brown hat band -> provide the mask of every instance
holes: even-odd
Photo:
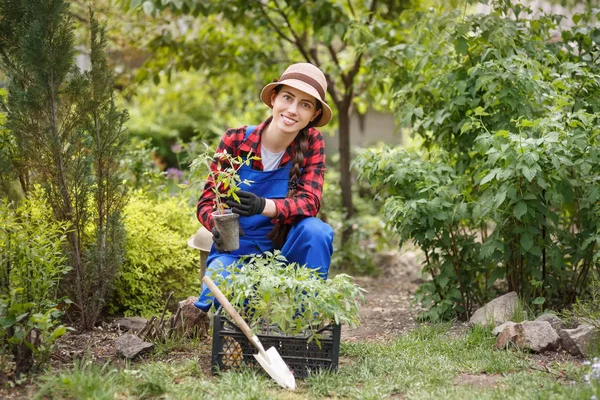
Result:
[[[283,85],[285,83],[281,82],[287,79],[296,79],[304,82],[308,84],[316,90],[319,94],[322,101],[325,97],[325,93],[322,86],[314,79],[304,74],[300,73],[286,73],[281,76],[279,80]]]

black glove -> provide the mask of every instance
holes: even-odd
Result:
[[[220,233],[217,229],[216,227],[213,227],[211,231],[213,237],[212,237],[215,248],[218,252],[223,252],[222,241],[222,239]]]
[[[211,231],[213,237],[212,237],[215,248],[218,252],[223,252],[222,241],[222,239],[220,233],[217,229],[216,227],[213,227]],[[245,234],[241,227],[239,227],[239,236],[241,237],[245,235]]]
[[[231,196],[225,203],[231,208],[232,212],[237,214],[241,216],[251,216],[257,214],[261,214],[265,208],[266,200],[265,198],[259,197],[254,194],[250,192],[240,190],[236,193],[239,198],[239,202],[235,201]]]

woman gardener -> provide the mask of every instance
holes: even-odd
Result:
[[[226,202],[233,212],[240,215],[240,226],[245,235],[240,238],[240,249],[226,253],[222,251],[220,234],[212,222],[213,201],[212,182],[208,180],[197,205],[197,216],[202,225],[212,232],[214,242],[207,260],[206,274],[214,279],[214,274],[218,273],[225,277],[226,273],[223,268],[234,263],[242,256],[280,249],[287,260],[317,270],[322,278],[326,279],[333,250],[333,231],[331,227],[315,217],[320,208],[325,168],[325,153],[323,136],[316,128],[331,122],[332,110],[324,101],[327,88],[326,78],[320,69],[308,63],[298,63],[288,67],[279,79],[265,86],[260,95],[261,100],[272,109],[272,115],[258,126],[229,129],[222,138],[218,151],[244,157],[251,154],[260,156],[259,160],[253,160],[250,166],[244,165],[239,171],[240,179],[253,181],[250,186],[244,186],[237,193],[240,202],[231,199]],[[204,284],[195,307],[208,312],[214,299]],[[216,168],[215,162],[210,168]]]

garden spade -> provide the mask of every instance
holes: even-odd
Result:
[[[259,353],[253,355],[266,372],[280,385],[286,389],[295,390],[295,380],[294,376],[276,349],[272,347],[265,351],[264,347],[256,335],[252,331],[250,327],[225,297],[218,287],[214,283],[210,277],[204,276],[202,280],[207,286],[211,292],[254,346],[258,349]]]

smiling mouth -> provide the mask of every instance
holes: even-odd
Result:
[[[290,124],[298,122],[296,121],[295,120],[284,115],[281,116],[284,122]]]

